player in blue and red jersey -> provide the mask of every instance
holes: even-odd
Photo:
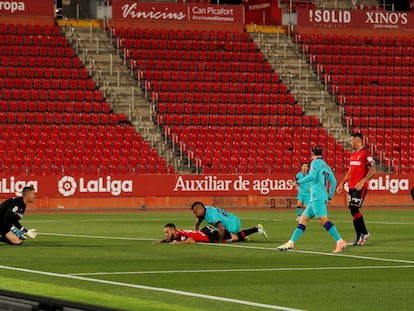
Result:
[[[364,245],[366,241],[370,236],[367,230],[364,220],[363,215],[360,210],[368,189],[368,181],[373,177],[376,172],[375,162],[368,149],[365,148],[363,144],[363,137],[361,133],[353,133],[351,136],[350,144],[354,152],[350,158],[349,165],[349,169],[342,181],[338,184],[337,193],[339,193],[343,190],[344,184],[348,182],[349,193],[348,198],[349,209],[353,218],[353,222],[356,234],[356,239],[348,245]]]

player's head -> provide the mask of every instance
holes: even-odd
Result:
[[[176,239],[177,236],[176,231],[177,231],[176,227],[173,223],[169,223],[164,226],[164,231],[165,237],[167,241],[171,241],[175,239]]]
[[[301,165],[301,172],[305,174],[309,171],[309,164],[306,162],[302,162]]]
[[[205,207],[203,203],[201,202],[194,202],[191,207],[191,209],[196,217],[199,218],[203,218],[205,214]]]
[[[318,157],[322,156],[323,152],[322,147],[318,145],[316,145],[312,147],[312,156]]]
[[[35,199],[36,195],[35,194],[35,190],[33,186],[25,186],[22,191],[22,195],[25,202],[26,203],[32,203]]]
[[[360,149],[363,145],[363,136],[360,132],[356,132],[351,134],[350,144],[352,149]]]

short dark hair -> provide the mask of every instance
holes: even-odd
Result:
[[[312,149],[312,153],[317,156],[321,156],[323,152],[322,147],[318,145],[314,146]]]
[[[175,224],[171,223],[167,223],[164,227],[165,228],[171,228],[176,230],[176,228]]]
[[[22,191],[22,194],[25,194],[31,191],[35,191],[34,187],[32,186],[25,186]]]
[[[198,201],[197,201],[193,203],[191,207],[191,210],[194,210],[195,206],[200,205],[204,208],[205,207],[203,203]]]
[[[356,137],[361,139],[362,141],[363,139],[363,135],[359,132],[354,132],[356,133],[352,133],[351,136],[352,137]]]

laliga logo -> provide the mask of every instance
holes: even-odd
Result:
[[[133,184],[133,180],[112,180],[110,175],[105,178],[102,178],[87,180],[84,178],[79,178],[79,182],[76,182],[75,178],[71,176],[63,176],[58,183],[58,191],[65,197],[74,195],[77,189],[81,193],[110,193],[115,196],[119,195],[123,192],[132,192]]]
[[[64,196],[70,196],[74,194],[76,190],[77,186],[77,185],[74,178],[70,176],[65,176],[61,178],[58,183],[58,191]]]

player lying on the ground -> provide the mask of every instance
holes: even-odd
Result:
[[[169,223],[164,226],[165,239],[157,242],[159,243],[182,244],[209,243],[219,243],[219,237],[218,230],[213,227],[204,227],[200,230],[189,230],[177,229],[173,223]],[[249,229],[243,230],[236,234],[225,231],[225,236],[223,242],[237,242],[246,241],[247,237],[252,234],[256,232],[267,239],[267,235],[262,225],[258,224],[257,226]]]

